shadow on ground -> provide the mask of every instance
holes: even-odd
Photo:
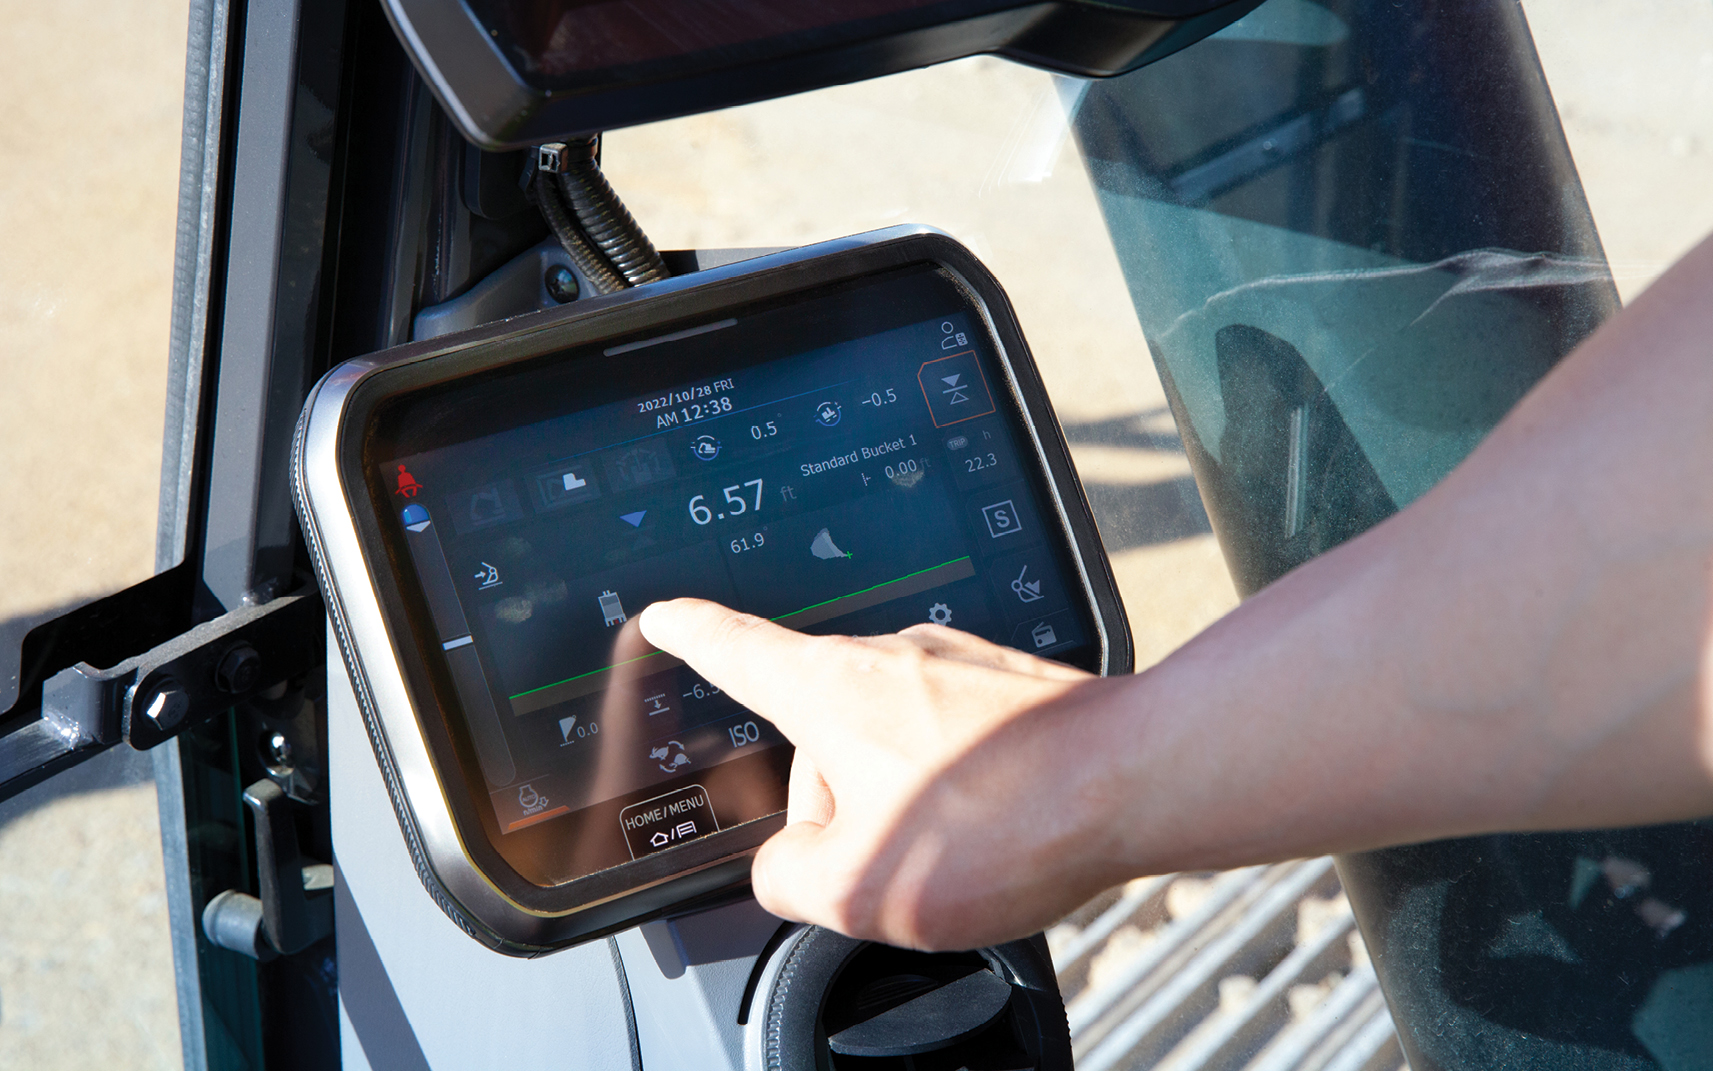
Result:
[[[12,798],[0,803],[0,829],[29,813],[63,798],[129,785],[153,782],[152,764],[149,756],[121,743],[78,766],[62,772]]]
[[[13,797],[0,802],[0,828],[37,809],[60,799],[85,793],[152,781],[152,762],[148,755],[121,743],[77,766],[59,773]],[[20,644],[30,629],[91,601],[86,599],[70,602],[62,606],[0,622],[0,668],[16,667]]]

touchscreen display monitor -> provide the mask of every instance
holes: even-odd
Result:
[[[490,842],[529,881],[551,885],[655,854],[782,810],[791,748],[777,730],[676,659],[644,642],[634,619],[651,602],[685,595],[715,600],[808,633],[880,634],[931,621],[1096,671],[1102,654],[1086,588],[982,311],[946,272],[920,266],[616,343],[555,353],[487,376],[403,394],[379,408],[363,456],[371,498],[454,736]]]
[[[928,25],[1017,5],[1019,0],[841,0],[815,3],[802,0],[747,0],[739,5],[726,0],[551,0],[545,3],[518,4],[500,0],[472,0],[470,10],[526,80],[550,89],[613,81],[615,70],[629,72],[640,65],[655,78],[734,64],[742,59],[769,58],[792,50],[841,44],[902,25]]]

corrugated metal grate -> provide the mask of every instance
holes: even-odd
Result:
[[[1407,1071],[1393,1025],[1329,857],[1219,873],[1181,874],[1137,879],[1096,898],[1047,933],[1066,1002],[1078,1071]]]

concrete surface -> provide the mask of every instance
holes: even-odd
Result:
[[[0,434],[0,619],[86,599],[139,581],[152,573],[172,273],[187,7],[183,0],[58,0],[50,4],[0,0]],[[181,1065],[154,790],[142,766],[109,760],[64,787],[50,781],[0,809],[0,1068],[35,1071],[100,1068],[148,1071]]]
[[[152,573],[175,222],[187,8],[182,0],[68,0],[47,5],[7,0],[0,7],[0,222],[0,457],[0,619],[125,587]]]
[[[0,460],[0,619],[113,590],[148,575],[152,562],[176,186],[186,8],[173,0],[66,0],[50,5],[0,0]],[[1009,288],[1090,483],[1181,489],[1189,471],[1177,451],[1125,444],[1157,441],[1170,423],[1080,164],[1064,139],[1050,78],[996,61],[981,58],[856,86],[613,134],[606,149],[611,177],[662,247],[792,244],[908,221],[938,224],[971,245]],[[0,1068],[167,1068],[179,1062],[152,787],[121,770],[99,770],[73,788],[49,787],[0,811]],[[1525,4],[1597,219],[1627,299],[1713,226],[1713,201],[1705,193],[1713,142],[1713,7],[1703,0],[1617,5],[1584,0],[1530,0]],[[1212,537],[1192,535],[1120,551],[1114,559],[1137,635],[1140,666],[1158,659],[1235,603]]]
[[[1713,198],[1706,192],[1713,183],[1713,4],[1705,0],[1654,0],[1633,4],[1611,4],[1585,0],[1528,0],[1523,4],[1588,198],[1624,301],[1629,301],[1668,266],[1713,231]]]
[[[81,768],[0,805],[0,1067],[11,1071],[103,1068],[115,1071],[163,1071],[180,1066],[180,1044],[154,793],[147,756],[121,748],[106,753]]]

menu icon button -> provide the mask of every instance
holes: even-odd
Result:
[[[620,813],[620,822],[632,859],[640,858],[687,840],[718,831],[719,827],[704,786],[694,784],[626,807]]]

